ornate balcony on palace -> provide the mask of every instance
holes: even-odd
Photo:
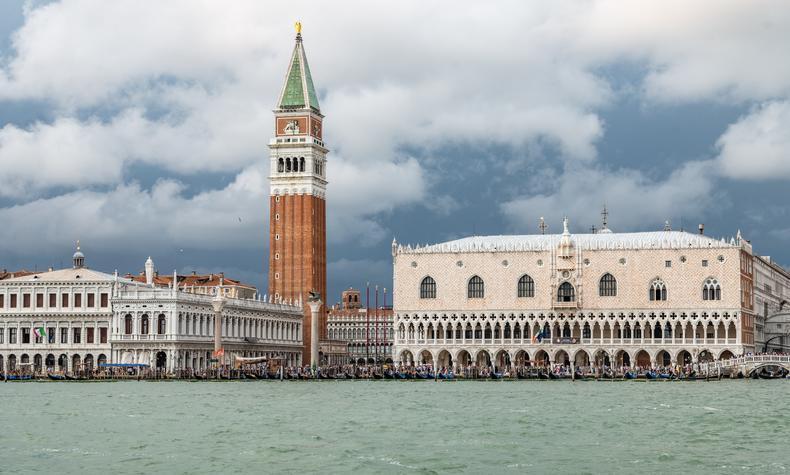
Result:
[[[537,347],[555,345],[594,345],[605,346],[609,345],[622,346],[676,346],[680,345],[691,346],[730,346],[738,344],[738,340],[734,338],[685,338],[680,337],[674,338],[653,338],[649,337],[619,338],[613,338],[608,336],[582,337],[575,336],[573,341],[562,341],[563,336],[559,342],[548,337],[539,342],[533,341],[531,337],[523,338],[516,337],[478,338],[438,339],[428,338],[406,338],[395,340],[396,345],[418,345],[423,346],[436,345],[458,347],[481,345],[496,345]]]

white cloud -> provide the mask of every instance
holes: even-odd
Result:
[[[47,4],[29,11],[25,24],[14,36],[15,55],[7,57],[0,79],[0,98],[45,100],[56,105],[58,117],[52,124],[35,124],[27,130],[29,152],[46,165],[60,158],[52,156],[59,137],[85,138],[65,146],[82,150],[87,157],[107,156],[109,171],[100,180],[123,182],[117,171],[132,161],[147,161],[183,173],[250,166],[256,153],[263,155],[271,126],[270,110],[281,84],[291,46],[291,10],[253,2],[195,6],[191,1],[157,5],[156,13],[129,0],[110,4],[79,0],[72,2]],[[340,14],[330,5],[309,5],[305,41],[318,87],[326,92],[322,105],[328,114],[326,130],[329,144],[354,162],[397,161],[399,146],[441,147],[442,142],[476,140],[519,144],[541,136],[555,142],[567,156],[588,159],[594,156],[593,143],[601,136],[601,124],[590,108],[606,101],[610,94],[605,83],[576,63],[559,61],[543,47],[483,23],[469,23],[479,37],[475,39],[449,23],[436,26],[423,6],[402,5],[392,13],[396,21],[416,27],[416,34],[395,36],[394,22],[383,25],[379,16],[363,13],[373,5],[359,3],[360,15],[380,19],[369,23]],[[55,177],[37,179],[30,167],[19,167],[13,179],[43,187],[83,184]],[[100,124],[95,120],[76,122],[75,113],[96,107],[103,111],[119,110],[119,114]],[[537,26],[551,18],[551,10],[522,12],[525,22]],[[494,22],[504,20],[482,8],[473,7]],[[67,161],[77,168],[83,166],[81,153]],[[426,8],[447,14],[445,6],[434,4]],[[151,111],[165,114],[156,120],[149,119]],[[355,41],[356,35],[364,35],[367,41]],[[513,51],[518,49],[518,61],[513,61]],[[463,14],[455,20],[468,22]]]
[[[367,246],[377,243],[387,237],[387,230],[374,218],[377,214],[390,212],[396,207],[422,201],[425,194],[425,182],[422,169],[416,160],[411,158],[399,163],[357,163],[346,161],[341,157],[337,157],[329,163],[327,200],[328,238],[332,243],[345,242],[352,242]]]
[[[0,209],[0,222],[14,224],[0,227],[0,252],[15,255],[35,255],[55,243],[80,239],[92,242],[95,249],[142,249],[150,252],[181,247],[206,250],[215,249],[246,249],[259,248],[267,242],[263,220],[268,206],[268,185],[264,171],[261,167],[246,169],[227,187],[189,196],[181,183],[171,180],[158,181],[150,190],[144,190],[137,184],[121,185],[107,192],[81,190]]]
[[[641,63],[646,73],[644,88],[649,98],[660,102],[712,100],[721,101],[744,101],[768,99],[790,93],[790,63],[786,59],[786,46],[790,41],[790,9],[785,1],[761,0],[746,3],[738,2],[669,0],[660,2],[623,2],[615,0],[604,0],[588,4],[589,8],[581,8],[578,15],[570,16],[568,22],[578,34],[578,52],[594,62],[630,59]]]
[[[245,103],[237,90],[227,91],[220,99],[191,88],[177,91],[171,101],[178,101],[175,111],[187,106],[190,112],[184,116],[173,113],[154,119],[147,118],[142,108],[127,108],[106,122],[93,118],[83,121],[67,116],[58,118],[50,124],[38,122],[25,129],[7,123],[0,131],[0,166],[4,171],[0,176],[0,196],[27,197],[53,187],[73,189],[88,185],[112,185],[124,182],[124,167],[137,162],[146,163],[177,173],[187,175],[208,171],[234,172],[266,159],[268,138],[259,132],[270,126],[270,113],[255,103]]]
[[[790,101],[778,101],[764,104],[756,108],[752,112],[728,127],[727,131],[718,139],[717,144],[719,151],[718,159],[724,174],[732,178],[743,179],[790,179]]]
[[[627,232],[636,229],[662,229],[665,221],[670,219],[677,228],[682,218],[691,219],[703,214],[709,216],[716,211],[710,206],[715,203],[715,174],[710,172],[715,169],[711,161],[688,162],[663,180],[652,180],[641,172],[630,170],[609,171],[599,168],[592,169],[576,167],[567,170],[560,176],[553,192],[547,194],[517,198],[502,204],[501,209],[516,231],[530,234],[537,232],[538,219],[544,216],[551,228],[550,232],[561,232],[561,220],[563,215],[567,215],[575,232],[589,232],[590,226],[595,225],[600,228],[601,220],[600,213],[605,203],[610,212],[609,227],[615,231]]]

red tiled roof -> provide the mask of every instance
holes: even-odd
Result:
[[[39,274],[40,272],[21,270],[10,272],[3,268],[0,272],[0,280],[3,280],[13,278],[22,277],[30,275]]]
[[[177,275],[178,287],[215,287],[221,285],[228,286],[243,287],[254,290],[256,287],[227,277],[221,274],[213,274],[201,275],[197,274],[189,275]],[[153,279],[154,284],[158,286],[172,286],[173,275],[155,275]],[[126,277],[136,282],[146,283],[146,279],[145,275],[137,275],[127,274]]]

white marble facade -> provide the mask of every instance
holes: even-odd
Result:
[[[20,371],[42,373],[46,371],[70,372],[93,369],[100,363],[110,361],[110,326],[112,318],[112,294],[117,277],[84,267],[84,257],[78,249],[73,258],[74,264],[71,269],[52,270],[0,281],[0,372]],[[38,334],[36,329],[44,329]]]
[[[121,363],[142,363],[166,372],[181,370],[200,371],[209,368],[214,344],[214,315],[211,296],[152,286],[120,284],[113,299],[112,340],[112,360]],[[222,340],[226,361],[231,361],[231,355],[279,357],[284,365],[297,365],[301,363],[303,322],[302,306],[270,303],[259,300],[227,298],[223,313]]]
[[[0,280],[0,373],[16,371],[38,373],[91,371],[103,363],[143,363],[167,372],[185,369],[205,370],[211,357],[214,342],[212,296],[208,290],[203,295],[128,279],[85,268],[85,257],[78,249],[73,258],[73,268],[53,270]],[[280,357],[285,365],[301,364],[303,316],[302,307],[253,299],[227,298],[223,314],[223,344],[228,362],[235,355]]]
[[[395,359],[402,362],[433,363],[442,366],[473,364],[504,366],[531,361],[583,365],[606,363],[621,366],[679,364],[734,355],[754,350],[753,327],[752,246],[739,236],[726,240],[683,232],[614,233],[607,229],[597,234],[571,235],[566,226],[564,234],[544,235],[471,237],[434,245],[408,247],[393,242],[395,333]]]

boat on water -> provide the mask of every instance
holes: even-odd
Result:
[[[759,379],[784,379],[786,375],[783,370],[773,371],[768,371],[764,369],[758,373]]]
[[[31,380],[33,379],[32,375],[28,374],[24,374],[26,375],[6,375],[6,380],[11,381],[24,381]]]
[[[585,381],[589,380],[588,376],[581,371],[579,370],[578,370],[574,372],[574,379],[576,380]]]
[[[658,376],[657,373],[656,373],[652,371],[647,371],[645,374],[645,376],[647,380],[653,380],[657,379]]]
[[[624,378],[628,380],[635,380],[637,377],[637,373],[633,371],[628,371],[624,374]]]
[[[61,374],[48,373],[47,375],[50,380],[58,381],[62,381],[66,380],[65,376]]]

